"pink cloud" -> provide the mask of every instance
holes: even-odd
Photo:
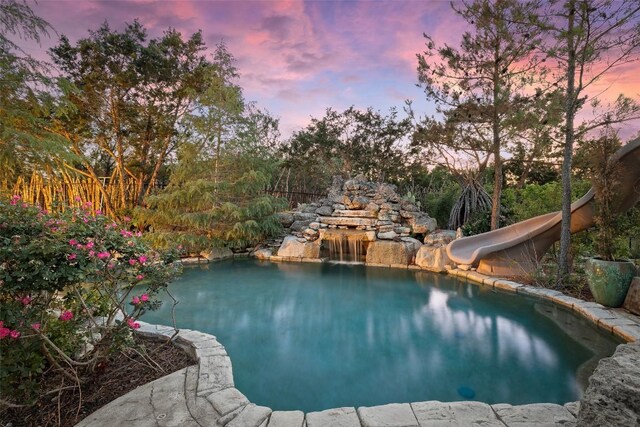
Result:
[[[465,28],[463,21],[451,10],[449,2],[433,1],[316,1],[306,2],[294,0],[262,1],[147,1],[72,1],[44,0],[32,6],[35,11],[54,25],[58,31],[74,41],[87,35],[87,29],[95,29],[106,20],[117,30],[137,17],[146,26],[151,37],[156,37],[169,27],[174,27],[186,37],[200,29],[210,50],[223,39],[236,60],[247,99],[255,100],[281,118],[283,128],[292,129],[309,119],[310,115],[322,115],[327,107],[346,108],[352,104],[364,108],[370,105],[383,111],[394,105],[401,107],[403,98],[413,98],[428,111],[421,90],[416,88],[416,54],[424,50],[423,31],[431,35],[438,44],[447,43],[456,47]],[[611,85],[604,98],[615,98],[620,91],[638,99],[640,79],[636,64],[630,64],[594,87],[595,94]],[[39,53],[56,42],[55,38],[45,42]]]

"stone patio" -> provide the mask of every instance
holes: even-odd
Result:
[[[181,330],[174,338],[176,344],[192,355],[198,363],[140,387],[106,405],[83,420],[77,426],[219,426],[242,427],[315,427],[319,426],[376,427],[495,426],[499,427],[554,426],[575,426],[580,404],[576,401],[562,405],[544,403],[514,406],[507,404],[490,405],[479,402],[442,402],[434,401],[407,403],[395,403],[372,407],[349,407],[306,413],[299,411],[276,411],[251,403],[234,385],[231,360],[222,345],[214,336],[191,330]],[[549,300],[572,310],[627,341],[634,341],[640,339],[640,322],[638,317],[620,309],[608,309],[598,304],[586,302],[564,295],[559,292],[522,285],[514,282],[486,277],[474,271],[451,270],[451,274],[503,291],[526,294]],[[140,322],[139,334],[160,339],[169,339],[176,333],[173,328]]]

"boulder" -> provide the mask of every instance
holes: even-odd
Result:
[[[366,208],[370,201],[368,197],[362,196],[354,196],[350,201],[350,203],[345,203],[348,209],[353,210],[362,210]]]
[[[378,240],[370,243],[367,249],[366,260],[367,263],[391,265],[393,264],[400,265],[407,265],[412,261],[414,254],[413,245],[409,243],[400,241]]]
[[[317,230],[310,228],[308,228],[303,231],[303,233],[304,237],[308,240],[314,240],[318,238],[318,236],[319,232]]]
[[[272,255],[273,254],[271,249],[269,248],[261,248],[257,250],[252,254],[258,259],[265,260],[269,259]]]
[[[297,221],[313,221],[317,219],[318,215],[314,213],[304,212],[294,212],[294,220]]]
[[[278,256],[284,257],[307,258],[319,258],[320,254],[320,247],[319,240],[312,242],[307,242],[303,239],[300,240],[294,236],[286,236],[277,253]]]
[[[313,221],[312,220],[308,220],[304,221],[297,220],[292,224],[290,225],[290,229],[295,232],[301,232],[305,229],[308,228]]]
[[[422,243],[418,240],[414,238],[410,237],[401,237],[400,240],[408,243],[412,244],[414,248],[414,253],[418,253],[416,252],[422,247]]]
[[[392,230],[391,231],[387,231],[385,232],[381,231],[377,233],[377,237],[380,239],[385,240],[392,240],[398,236],[398,234]]]
[[[429,233],[437,228],[437,224],[436,220],[425,215],[423,216],[419,216],[409,219],[408,221],[413,233],[420,234],[425,234]]]
[[[388,210],[379,210],[377,218],[381,221],[386,221],[391,222],[391,218]]]
[[[427,245],[422,245],[417,252],[415,259],[415,263],[422,268],[430,271],[439,272],[443,272],[447,270],[447,266],[451,267],[454,265],[449,258],[446,252],[446,248],[444,247],[431,246]]]
[[[635,314],[640,315],[640,277],[634,277],[629,288],[627,295],[622,307]]]
[[[400,210],[400,205],[395,203],[391,203],[387,202],[388,203],[383,203],[380,208],[383,210],[393,211],[397,211],[396,212]]]
[[[420,215],[420,212],[401,210],[400,209],[399,213],[402,218],[405,219],[415,218],[415,217]]]
[[[232,257],[233,255],[232,251],[228,248],[213,248],[210,250],[201,252],[200,255],[210,261],[218,260]]]
[[[589,380],[589,385],[582,398],[578,415],[577,425],[589,427],[602,426],[637,426],[640,420],[640,340],[635,342],[618,346],[613,356],[601,360]]]
[[[438,246],[445,246],[452,241],[456,239],[456,232],[452,230],[439,230],[429,234],[425,236],[424,241],[425,245]]]
[[[380,210],[380,206],[377,204],[373,202],[370,202],[365,208],[365,210],[378,213],[377,212]]]
[[[401,201],[401,206],[402,210],[410,212],[419,212],[419,209],[416,205],[411,202],[404,200]]]
[[[315,210],[315,212],[317,215],[324,216],[331,216],[333,212],[333,208],[330,206],[321,206],[321,207]]]
[[[289,212],[279,212],[278,214],[277,212],[277,217],[280,223],[283,227],[287,228],[291,226],[295,220],[293,214]]]
[[[299,209],[302,213],[309,213],[314,214],[316,210],[317,209],[318,209],[320,205],[317,203],[309,203],[311,204],[306,204],[302,205]]]

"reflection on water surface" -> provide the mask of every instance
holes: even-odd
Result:
[[[212,333],[224,344],[232,360],[236,385],[252,402],[279,410],[298,409],[308,411],[344,406],[369,406],[395,402],[477,400],[489,403],[502,402],[516,404],[539,402],[563,403],[578,399],[597,360],[612,353],[617,343],[613,338],[561,308],[530,298],[500,293],[446,276],[422,272],[343,265],[276,263],[243,260],[225,262],[190,269],[170,288],[173,295],[181,301],[177,308],[178,326]],[[170,317],[168,304],[160,310],[145,316],[145,320],[154,323],[166,323]]]

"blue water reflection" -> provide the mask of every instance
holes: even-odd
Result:
[[[252,402],[279,410],[298,409],[308,411],[344,406],[369,406],[394,402],[475,400],[491,403],[503,402],[515,404],[538,402],[564,403],[578,399],[597,360],[612,353],[617,343],[612,337],[560,308],[521,296],[499,293],[445,276],[428,273],[344,265],[273,263],[244,260],[188,269],[170,290],[180,302],[177,308],[177,326],[213,333],[224,344],[232,359],[236,385]],[[167,303],[161,310],[145,316],[146,321],[166,324],[170,316]]]

